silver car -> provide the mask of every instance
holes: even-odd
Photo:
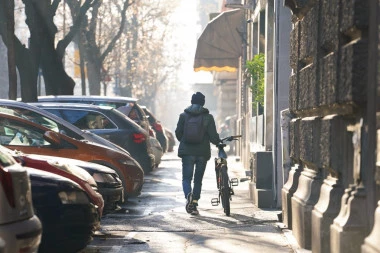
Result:
[[[27,253],[32,252],[37,252],[39,246],[41,241],[42,228],[41,223],[37,216],[34,213],[31,194],[31,187],[28,175],[26,169],[19,164],[8,154],[0,152],[0,233],[0,237],[5,241],[4,253],[23,252]]]

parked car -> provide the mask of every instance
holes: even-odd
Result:
[[[8,100],[0,99],[0,112],[6,112],[29,120],[47,127],[51,130],[62,133],[72,138],[86,142],[86,141],[93,142],[115,149],[121,152],[128,153],[125,155],[129,156],[131,155],[126,150],[115,144],[99,136],[88,131],[82,130],[59,117],[35,106],[25,103],[12,100]],[[93,163],[89,163],[78,160],[70,160],[71,162],[76,161],[76,165],[86,170],[94,177],[105,203],[104,211],[107,213],[119,208],[118,203],[120,202],[124,202],[124,196],[122,185],[118,174],[113,170],[103,165]],[[80,161],[80,165],[77,164]]]
[[[104,201],[104,210],[103,215],[120,209],[120,206],[117,204],[124,202],[124,193],[122,183],[118,174],[113,170],[103,165],[97,164],[91,162],[87,162],[75,159],[66,158],[58,157],[52,157],[54,161],[58,161],[67,164],[77,166],[87,171],[93,178],[97,184],[97,188],[99,192],[102,196]],[[49,156],[39,156],[39,157],[48,159],[52,158]]]
[[[8,113],[17,116],[27,119],[38,124],[40,124],[52,130],[66,135],[72,138],[83,141],[87,141],[97,143],[129,154],[126,150],[115,144],[99,136],[88,131],[82,130],[59,117],[35,106],[26,103],[10,100],[0,99],[0,112]]]
[[[97,105],[110,106],[117,109],[129,117],[133,120],[144,129],[148,132],[149,130],[149,123],[147,118],[143,110],[138,103],[137,104],[138,99],[129,97],[123,97],[97,96],[82,96],[62,95],[57,96],[39,96],[38,99],[39,102],[50,102],[71,103],[75,103],[90,104]]]
[[[165,133],[168,139],[168,150],[166,151],[171,152],[173,152],[174,151],[174,147],[176,143],[175,137],[172,131],[171,131],[167,128],[164,127]]]
[[[164,128],[160,121],[156,118],[150,110],[145,106],[141,106],[141,107],[144,111],[148,119],[150,125],[153,129],[155,131],[157,140],[160,142],[162,148],[164,153],[168,151],[168,139],[164,130]]]
[[[77,183],[67,178],[48,172],[31,168],[27,168],[30,177],[32,194],[33,205],[37,215],[41,221],[43,226],[42,239],[38,251],[40,253],[74,253],[86,247],[90,242],[94,233],[93,229],[99,221],[98,213],[95,207],[91,202],[86,193]],[[25,252],[23,251],[8,251],[11,252]]]
[[[70,158],[104,165],[115,170],[118,174],[123,184],[125,200],[129,196],[139,196],[143,185],[144,173],[140,165],[132,158],[124,153],[94,143],[78,141],[67,136],[50,130],[43,126],[9,114],[0,113],[0,144],[1,144],[13,150],[19,150],[25,153],[32,154],[48,155],[53,156]]]
[[[36,103],[35,105],[56,115],[78,127],[92,132],[120,146],[128,151],[132,157],[136,159],[146,173],[150,172],[153,168],[155,164],[153,155],[149,140],[149,134],[137,124],[114,108],[107,106],[101,106],[86,104],[60,103]]]
[[[0,233],[0,237],[5,241],[4,252],[22,252],[29,253],[36,252],[41,242],[42,228],[40,220],[34,213],[32,198],[31,184],[26,169],[19,164],[8,154],[0,151]]]
[[[164,153],[160,143],[159,142],[155,137],[151,136],[149,136],[149,141],[151,145],[155,160],[155,167],[157,168],[161,162],[161,159]]]
[[[13,151],[0,145],[0,149],[4,152],[10,152],[16,160],[20,161],[22,165],[28,167],[37,169],[49,172],[65,177],[72,180],[82,187],[86,192],[92,202],[97,208],[100,217],[103,215],[104,201],[100,193],[99,193],[97,185],[94,179],[88,172],[81,168],[77,166],[60,161],[52,156],[45,156],[29,154],[25,154],[21,152],[17,151]],[[99,221],[96,228],[100,228],[100,219]]]

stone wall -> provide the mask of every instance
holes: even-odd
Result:
[[[360,161],[361,124],[367,100],[366,92],[367,82],[368,52],[368,20],[369,14],[368,1],[350,0],[285,0],[285,5],[292,10],[293,29],[290,34],[290,65],[293,70],[289,80],[289,109],[293,116],[289,129],[290,155],[294,169],[289,180],[298,180],[287,182],[281,197],[287,204],[283,210],[286,221],[293,229],[293,233],[301,247],[317,252],[356,252],[367,235],[368,225],[365,213],[355,213],[356,217],[352,216],[360,207],[353,203],[366,203],[357,199],[363,199],[362,188],[352,186],[360,183],[363,172]],[[352,189],[346,202],[340,203],[345,189]],[[345,207],[344,217],[338,222],[333,222]],[[353,241],[356,247],[338,247],[337,245],[352,245]],[[297,185],[297,190],[291,190],[293,185]],[[293,177],[297,169],[298,177]],[[352,228],[351,224],[355,224],[356,230]],[[355,143],[355,137],[359,144]]]

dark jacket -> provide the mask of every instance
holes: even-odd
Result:
[[[220,142],[219,135],[216,130],[215,120],[211,114],[209,114],[209,110],[200,105],[196,104],[192,104],[192,105],[186,108],[183,113],[180,114],[176,129],[175,131],[176,137],[180,142],[178,150],[178,156],[181,157],[184,155],[203,156],[207,157],[208,160],[211,157],[210,142],[216,145]],[[206,131],[203,141],[201,143],[197,144],[186,143],[182,141],[182,138],[184,129],[185,117],[185,113],[189,113],[195,115],[200,114],[204,115],[203,121]]]

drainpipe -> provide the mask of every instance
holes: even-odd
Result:
[[[278,154],[279,156],[278,147],[278,131],[279,127],[278,126],[279,121],[278,98],[278,78],[279,44],[279,0],[274,0],[275,23],[274,26],[275,31],[274,50],[275,59],[274,60],[274,77],[273,100],[273,118],[274,116],[273,125],[273,150],[274,154],[273,159],[273,181],[274,203],[277,208],[278,202],[278,196],[277,191],[278,186],[277,184],[278,178],[278,174],[277,165],[278,167],[277,158]]]

